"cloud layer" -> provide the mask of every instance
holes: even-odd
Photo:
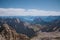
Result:
[[[35,9],[27,9],[29,10],[18,8],[0,8],[0,16],[60,16],[60,12],[54,11],[48,11]]]

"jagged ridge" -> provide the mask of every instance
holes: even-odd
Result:
[[[28,38],[27,36],[23,34],[19,34],[7,24],[2,24],[0,27],[0,40],[29,40],[29,36]]]

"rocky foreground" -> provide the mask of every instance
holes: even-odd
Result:
[[[37,33],[37,35],[30,39],[33,40],[60,40],[60,32],[47,32],[49,33],[45,32],[41,32]]]
[[[40,32],[36,33],[36,35],[34,37],[30,38],[23,34],[19,34],[7,24],[2,24],[4,25],[0,25],[0,40],[60,40],[60,32]]]
[[[3,24],[1,25],[0,26],[0,40],[29,40],[29,37],[25,36],[27,35],[21,34],[15,33],[17,32],[13,29],[7,24]]]

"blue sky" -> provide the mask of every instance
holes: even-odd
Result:
[[[59,11],[60,11],[60,0],[0,0],[0,8],[18,8],[31,9],[35,9],[46,10]]]
[[[2,15],[3,16],[7,15],[5,16],[12,16],[10,15],[14,16],[18,15],[21,16],[22,15],[27,16],[25,15],[32,16],[58,16],[59,15],[60,17],[60,0],[0,0],[0,17]]]

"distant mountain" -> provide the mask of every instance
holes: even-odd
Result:
[[[60,16],[48,16],[44,18],[41,19],[47,22],[49,22],[53,21],[57,19],[60,19]]]
[[[42,17],[35,17],[32,23],[35,24],[46,25],[48,23],[46,22],[45,21],[40,18]]]
[[[53,32],[57,31],[60,32],[60,19],[56,19],[56,20],[50,22],[48,26],[42,29],[44,30],[41,31],[45,32],[43,31],[48,32]]]
[[[52,21],[59,19],[60,19],[60,16],[21,16],[20,19],[21,20],[25,22],[28,22],[34,24],[34,23],[37,24],[47,24]]]

